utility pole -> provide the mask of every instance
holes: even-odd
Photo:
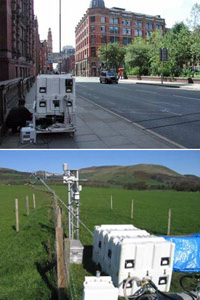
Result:
[[[61,21],[62,23],[61,14],[61,3],[62,5],[61,1],[63,0],[59,0],[59,45],[60,59],[61,61],[61,44],[62,34],[62,30]],[[60,75],[61,73],[61,68],[62,64],[60,60]]]

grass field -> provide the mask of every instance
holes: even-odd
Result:
[[[54,255],[53,251],[55,238],[51,200],[49,195],[41,191],[32,189],[26,186],[0,186],[0,193],[0,300],[51,300],[56,299],[56,291],[55,270],[51,264],[54,259]],[[192,193],[169,191],[130,191],[119,189],[88,188],[84,187],[81,197],[80,215],[81,219],[93,232],[94,225],[107,224],[132,224],[153,234],[159,235],[163,235],[167,233],[167,229],[168,209],[172,208],[172,221],[171,234],[178,235],[199,232],[200,224],[200,197],[199,193]],[[85,247],[83,265],[71,265],[71,282],[75,288],[74,299],[81,300],[84,277],[87,276],[95,275],[96,267],[91,260],[93,239],[91,235],[81,226],[80,234],[81,240]],[[27,194],[31,200],[33,192],[36,194],[37,206],[36,212],[34,211],[31,204],[31,213],[29,217],[26,216],[25,201],[25,197]],[[15,224],[14,203],[15,198],[19,198],[20,214],[20,232],[16,233],[14,229]],[[53,188],[62,199],[67,202],[67,187],[61,186],[53,186]],[[178,281],[179,274],[173,274],[172,291],[181,291]],[[134,199],[134,218],[132,221],[130,217],[131,200]],[[110,198],[112,194],[114,208],[112,212],[110,209]],[[67,229],[65,226],[65,231],[67,234]]]
[[[132,224],[137,227],[146,230],[155,235],[167,235],[168,209],[172,208],[172,218],[171,235],[179,235],[199,232],[200,228],[200,194],[187,192],[163,191],[131,191],[116,189],[88,188],[84,188],[81,194],[81,220],[93,231],[94,225],[109,224]],[[76,279],[75,283],[79,300],[81,299],[84,276],[95,275],[96,266],[91,262],[92,248],[92,238],[88,232],[81,226],[81,240],[85,247],[85,252],[83,266],[71,266],[71,272]],[[174,273],[171,289],[173,291],[182,291],[178,281],[182,274]],[[64,187],[53,187],[57,193],[63,200],[67,198],[67,189]],[[134,220],[130,219],[131,200],[134,199]],[[110,198],[112,194],[114,210],[110,211]]]
[[[55,239],[54,230],[51,199],[49,195],[43,192],[35,191],[28,187],[24,186],[1,186],[0,189],[0,273],[0,300],[43,300],[56,299],[56,283],[52,263],[54,259],[54,255],[52,251]],[[14,201],[18,197],[19,203],[20,232],[16,234],[15,227],[15,222]],[[25,198],[28,194],[30,201],[30,216],[26,216]],[[33,191],[36,196],[36,209],[33,211],[32,199]]]

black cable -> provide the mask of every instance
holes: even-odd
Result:
[[[186,289],[183,282],[184,280],[184,279],[188,278],[192,279],[196,279],[195,276],[196,275],[185,275],[181,277],[180,280],[180,284],[184,291],[188,293],[192,298],[192,299],[197,298],[197,295],[194,294]]]
[[[162,296],[171,300],[178,300],[160,291],[154,283],[150,280],[148,281],[150,285],[151,285],[153,289],[156,289],[154,290],[158,293],[157,294],[163,295]]]

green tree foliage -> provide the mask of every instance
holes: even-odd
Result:
[[[117,42],[115,43],[110,43],[105,46],[101,46],[99,49],[98,54],[98,56],[102,61],[105,67],[106,66],[108,70],[112,69],[116,69],[116,73],[120,67],[124,65],[124,61],[126,50],[124,47],[120,46],[121,45]]]
[[[138,73],[137,75],[148,75],[150,66],[150,51],[149,43],[144,41],[142,38],[136,38],[133,44],[130,44],[127,48],[125,59],[125,62],[129,69],[137,67]]]

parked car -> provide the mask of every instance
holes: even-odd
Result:
[[[100,83],[114,83],[118,84],[118,78],[116,74],[114,72],[110,71],[102,71],[100,75]]]

